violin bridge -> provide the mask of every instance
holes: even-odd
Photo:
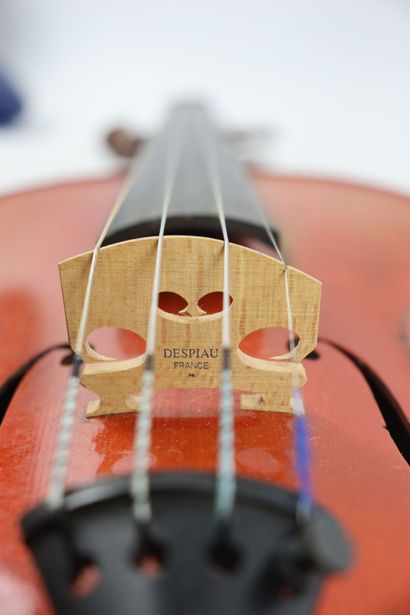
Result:
[[[288,330],[288,318],[285,291],[285,269],[283,263],[272,257],[235,244],[230,244],[230,317],[232,348],[231,359],[234,389],[243,391],[239,403],[242,409],[287,412],[292,412],[291,395],[293,386],[302,386],[307,380],[301,361],[316,347],[318,328],[321,285],[319,281],[292,267],[288,267],[288,284],[296,346],[291,353],[286,346],[276,356],[270,356],[267,332],[275,329]],[[215,239],[186,236],[166,236],[164,239],[156,336],[155,371],[155,389],[219,388],[222,356],[223,242]],[[93,416],[138,410],[140,383],[145,363],[143,344],[131,358],[116,359],[99,352],[99,348],[92,348],[87,340],[95,330],[117,327],[141,339],[146,339],[157,243],[157,237],[129,240],[100,249],[93,285],[83,351],[84,367],[81,383],[98,398],[89,404],[86,415]],[[69,338],[72,347],[77,335],[92,253],[89,252],[64,261],[59,265]],[[120,334],[116,342],[119,349],[125,343]],[[257,331],[253,343],[248,342]]]
[[[292,390],[295,386],[302,387],[307,381],[305,369],[301,363],[294,363],[293,375],[289,378],[289,372],[285,372],[281,378],[280,372],[276,372],[276,376],[272,381],[272,385],[269,391],[262,393],[245,393],[240,396],[240,409],[247,410],[274,411],[293,413],[293,407]]]

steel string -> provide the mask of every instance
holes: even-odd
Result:
[[[299,486],[299,494],[297,508],[297,518],[301,521],[308,520],[311,515],[313,500],[310,473],[310,452],[308,426],[302,392],[296,376],[296,371],[292,371],[292,403],[295,416],[295,436],[294,440],[295,452],[295,463]],[[285,299],[286,305],[289,349],[288,358],[295,363],[296,345],[293,330],[293,313],[290,292],[288,265],[280,249],[271,227],[268,217],[261,203],[255,194],[250,184],[246,183],[246,190],[268,237],[283,266]],[[226,146],[222,144],[226,151]]]
[[[235,451],[234,442],[234,409],[232,379],[230,318],[229,267],[230,248],[225,216],[222,189],[217,160],[216,136],[212,127],[209,124],[209,131],[206,138],[202,140],[202,152],[207,173],[209,178],[211,189],[221,228],[224,243],[223,280],[222,344],[222,362],[219,409],[218,460],[218,466],[215,495],[215,514],[222,523],[228,523],[232,515],[235,505],[236,483]]]
[[[132,185],[137,181],[143,170],[150,153],[156,145],[146,147],[141,159],[136,159],[131,164],[121,188],[115,200],[112,208],[93,250],[81,313],[79,326],[74,346],[74,352],[71,371],[66,387],[57,438],[56,446],[48,488],[46,500],[50,508],[55,509],[61,506],[64,496],[66,474],[75,413],[80,383],[83,350],[85,334],[88,318],[95,275],[98,260],[99,252],[113,221],[129,192]]]
[[[132,508],[134,517],[137,523],[144,525],[148,524],[152,518],[152,509],[150,500],[149,457],[152,434],[152,403],[154,383],[156,335],[157,328],[158,304],[164,235],[169,206],[171,201],[181,155],[187,130],[187,125],[179,130],[180,136],[179,144],[172,151],[169,136],[167,145],[165,183],[160,226],[157,241],[157,247],[149,319],[148,325],[145,367],[141,378],[140,409],[134,433],[134,465],[130,480],[130,491],[132,499]]]

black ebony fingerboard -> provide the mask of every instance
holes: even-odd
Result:
[[[119,211],[108,234],[105,244],[146,236],[152,236],[158,233],[164,198],[164,188],[167,169],[176,169],[175,179],[168,214],[165,234],[191,234],[212,237],[221,237],[220,226],[215,207],[215,201],[209,177],[210,164],[216,171],[223,199],[223,204],[229,236],[234,241],[242,237],[252,237],[266,240],[266,234],[260,218],[260,207],[243,168],[232,156],[223,141],[219,138],[204,109],[198,105],[180,105],[174,109],[160,134],[141,156],[142,160],[137,161],[141,166],[141,171]]]

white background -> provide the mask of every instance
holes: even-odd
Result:
[[[273,140],[264,160],[280,171],[341,177],[410,192],[410,0],[143,0],[2,0],[0,7],[0,62],[14,74],[27,102],[26,113],[16,127],[0,130],[0,189],[2,193],[60,179],[102,174],[119,163],[102,146],[102,137],[109,127],[123,123],[149,132],[158,125],[168,105],[180,98],[204,98],[212,104],[222,124],[239,127],[266,126],[272,130]]]

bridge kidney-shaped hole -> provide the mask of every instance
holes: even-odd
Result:
[[[207,314],[213,314],[218,313],[223,311],[223,292],[219,291],[215,291],[206,294],[200,298],[198,302],[198,306]],[[229,295],[229,305],[231,305],[233,301],[232,297]]]
[[[180,295],[174,292],[168,291],[162,291],[158,297],[158,307],[162,310],[170,314],[182,316],[186,318],[193,317],[197,317],[215,314],[222,312],[223,308],[223,292],[217,291],[211,292],[204,295],[198,300],[197,305],[191,306],[187,309],[188,305],[187,301]],[[229,298],[229,305],[233,304],[231,295]]]
[[[169,313],[177,315],[188,306],[187,301],[180,295],[174,292],[168,291],[164,291],[159,293],[158,302],[158,307],[162,310]]]
[[[117,360],[127,360],[141,355],[145,352],[146,344],[145,340],[139,335],[129,329],[117,327],[102,327],[93,331],[88,335],[87,340],[88,351],[94,358]]]
[[[253,331],[244,337],[239,344],[239,349],[246,355],[257,358],[266,360],[278,358],[289,353],[290,348],[289,329],[281,327],[268,327]],[[295,347],[299,342],[299,338],[296,334],[292,333]]]

